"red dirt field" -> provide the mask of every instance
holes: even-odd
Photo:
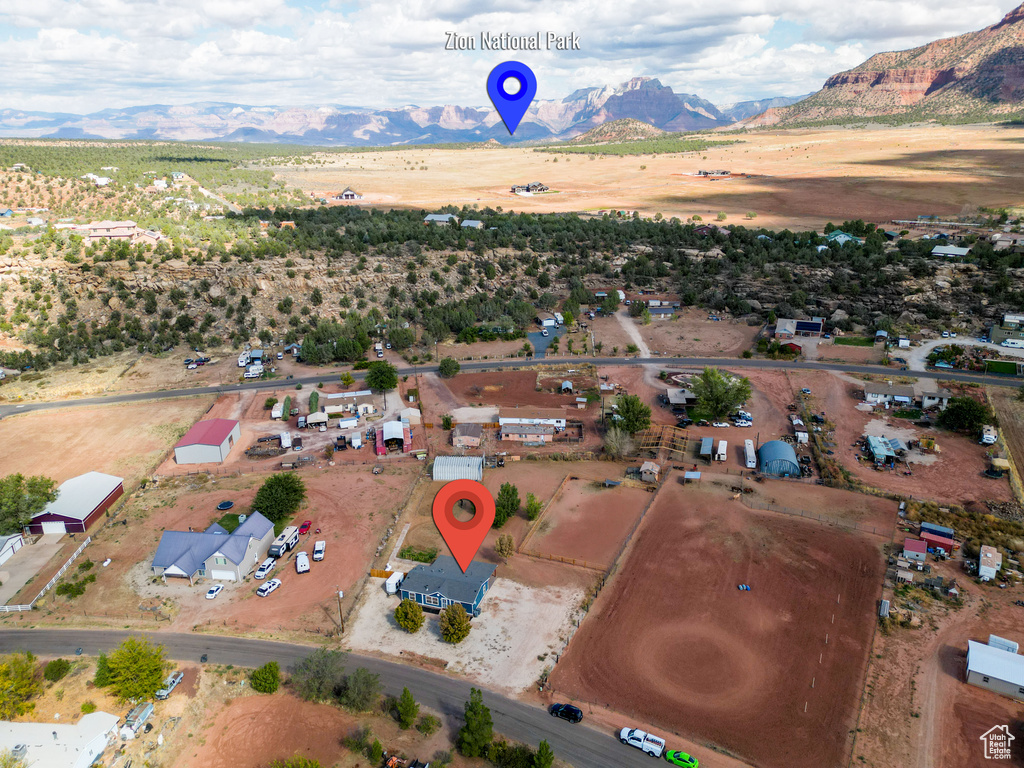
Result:
[[[550,678],[557,695],[607,704],[626,714],[699,740],[708,740],[760,767],[827,768],[846,764],[848,742],[865,668],[875,602],[884,568],[877,540],[785,516],[752,512],[710,488],[683,487],[670,478],[657,497],[622,568],[597,601]],[[737,590],[740,582],[752,585],[750,593]]]
[[[610,565],[627,533],[640,515],[644,507],[651,499],[652,493],[643,489],[629,487],[603,488],[589,480],[569,480],[541,519],[539,532],[530,539],[527,549],[546,554],[582,560],[597,567],[604,568]],[[621,478],[621,472],[611,472],[608,477]]]
[[[565,395],[536,391],[538,376],[537,371],[525,370],[462,374],[448,382],[448,387],[462,404],[483,404],[505,406],[525,406],[558,408],[575,403],[575,395]]]

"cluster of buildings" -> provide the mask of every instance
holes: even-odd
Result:
[[[459,224],[458,217],[453,214],[428,214],[423,221],[424,225],[444,225]],[[460,224],[461,228],[476,229],[484,229],[484,224],[481,220],[465,219]]]
[[[167,237],[161,233],[156,231],[143,229],[135,222],[130,220],[118,221],[105,220],[81,225],[58,223],[55,228],[71,230],[75,234],[83,237],[88,245],[100,241],[125,241],[131,244],[140,243],[150,245],[155,245]]]

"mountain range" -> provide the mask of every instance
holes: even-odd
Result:
[[[452,142],[568,140],[612,120],[636,119],[665,131],[688,131],[723,127],[762,111],[768,106],[791,104],[795,99],[781,98],[725,105],[722,109],[694,94],[678,94],[654,78],[637,77],[619,85],[579,89],[560,100],[535,100],[512,139],[493,108],[450,105],[431,107],[408,106],[395,109],[378,109],[336,105],[285,107],[206,102],[183,105],[154,105],[104,110],[85,115],[0,109],[0,137],[28,137],[98,139],[197,140],[308,144],[326,146],[371,146]]]
[[[936,41],[910,50],[879,53],[855,68],[829,77],[821,90],[791,106],[770,108],[745,123],[746,127],[767,126],[787,126],[812,123],[845,123],[875,118],[901,122],[934,119],[951,122],[977,122],[1024,117],[1024,8],[1023,4],[1010,12],[998,23],[978,31]]]

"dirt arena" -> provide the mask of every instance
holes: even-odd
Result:
[[[669,480],[652,507],[623,566],[599,598],[551,677],[555,694],[607,704],[632,717],[701,741],[710,741],[755,765],[791,768],[829,768],[846,764],[849,736],[861,688],[883,566],[880,540],[784,516],[752,512],[710,487],[698,489]],[[752,585],[752,592],[738,591],[739,583]]]
[[[803,129],[752,132],[735,137],[725,133],[713,138],[740,140],[736,144],[708,148],[704,152],[650,156],[555,155],[524,148],[476,148],[468,150],[413,148],[394,151],[325,155],[326,166],[285,166],[274,169],[279,179],[316,197],[328,197],[350,185],[363,192],[365,206],[433,209],[446,203],[528,212],[627,210],[685,219],[698,214],[708,222],[724,211],[726,224],[820,230],[824,223],[856,219],[885,223],[893,219],[915,219],[919,214],[958,215],[965,205],[998,207],[1019,202],[1024,175],[1020,144],[1024,129],[1018,126],[924,126]],[[551,187],[553,193],[524,197],[510,193],[511,182],[538,179]],[[699,168],[729,169],[735,176],[714,181],[694,175]],[[410,174],[409,164],[426,168]],[[757,213],[755,221],[746,219],[747,211]]]

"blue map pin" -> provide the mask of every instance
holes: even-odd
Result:
[[[537,81],[533,72],[524,64],[514,61],[507,61],[498,65],[490,72],[487,82],[488,93],[495,107],[509,131],[510,135],[514,133],[535,96],[537,88]],[[506,90],[506,85],[510,79],[519,83],[518,91],[511,93]]]

